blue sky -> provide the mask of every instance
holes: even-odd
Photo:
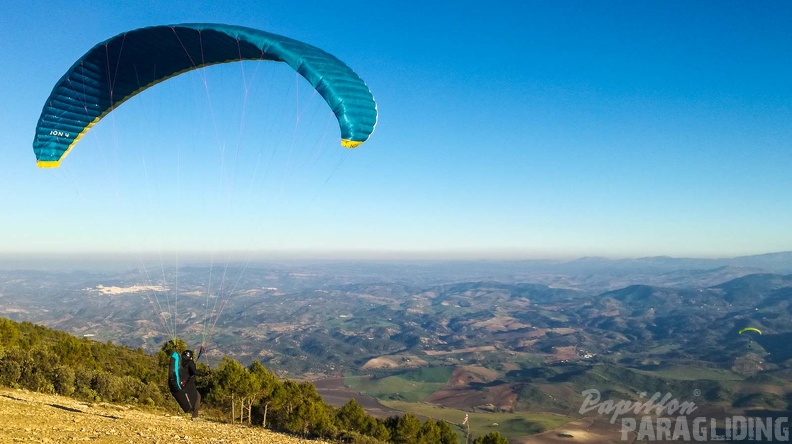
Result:
[[[4,145],[0,173],[0,252],[233,250],[317,253],[323,255],[519,258],[587,256],[629,257],[659,255],[717,257],[792,250],[792,35],[792,5],[787,2],[527,2],[500,2],[228,1],[112,2],[70,0],[18,2],[4,8],[0,37],[4,59],[0,76]],[[338,147],[338,130],[327,108],[287,69],[244,64],[245,79],[263,79],[248,96],[237,94],[240,67],[207,70],[207,94],[197,75],[163,83],[131,100],[91,130],[57,170],[37,170],[31,147],[36,120],[53,85],[72,63],[97,42],[138,27],[188,22],[219,22],[254,27],[312,43],[340,57],[366,81],[378,102],[379,122],[369,142],[352,152]],[[245,136],[234,113],[245,106]],[[255,144],[259,132],[268,149]]]

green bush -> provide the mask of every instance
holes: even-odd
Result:
[[[75,383],[75,372],[70,366],[59,365],[55,367],[52,379],[55,391],[58,394],[66,396],[72,396],[76,390]]]

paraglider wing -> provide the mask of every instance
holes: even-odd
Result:
[[[740,330],[739,329],[739,334],[742,334],[747,331],[753,331],[761,335],[762,333],[759,329],[752,327],[747,327]]]
[[[126,100],[152,86],[182,73],[210,65],[246,60],[267,60],[285,62],[308,81],[325,100],[339,121],[343,146],[353,148],[366,141],[373,131],[377,117],[376,105],[369,89],[356,73],[334,56],[314,46],[286,37],[254,29],[230,25],[206,24],[182,24],[142,28],[118,35],[95,46],[72,65],[56,84],[45,104],[38,122],[33,146],[39,167],[57,167],[63,158],[92,126]]]

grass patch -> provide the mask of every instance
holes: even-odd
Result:
[[[525,364],[531,366],[535,366],[545,364],[546,356],[539,354],[523,352],[509,352],[509,354],[503,361],[503,362],[519,364]]]
[[[449,380],[455,369],[453,366],[439,366],[435,367],[429,367],[410,370],[403,372],[398,375],[409,381],[431,383],[440,383],[444,384]]]
[[[635,371],[647,375],[678,380],[702,380],[725,381],[735,381],[742,380],[742,377],[727,370],[719,369],[712,369],[699,367],[677,366],[669,366],[667,367],[661,367],[654,369],[632,369]]]
[[[383,400],[395,400],[411,402],[419,402],[424,400],[436,391],[443,388],[455,370],[454,366],[436,366],[407,370],[394,375],[379,377],[344,377],[344,384],[364,394]]]
[[[538,313],[554,321],[565,322],[569,322],[569,317],[560,313],[554,311],[544,310],[538,310]]]
[[[652,348],[646,351],[646,355],[660,355],[675,351],[681,348],[678,344],[664,344]]]
[[[386,401],[382,403],[391,408],[438,420],[444,420],[454,425],[463,432],[467,427],[462,425],[465,415],[469,414],[470,430],[473,437],[482,436],[494,431],[499,432],[509,439],[528,436],[559,427],[574,419],[560,415],[545,413],[528,413],[524,412],[510,413],[468,412],[463,410],[448,408],[429,404],[393,401]]]
[[[359,392],[376,398],[382,400],[396,400],[412,402],[418,402],[422,401],[445,385],[445,382],[428,382],[409,380],[400,375],[394,375],[380,378],[360,377],[344,377],[344,384]]]

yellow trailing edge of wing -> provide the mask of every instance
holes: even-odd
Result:
[[[355,148],[362,144],[363,142],[344,139],[342,139],[341,144],[343,147],[350,148]]]

